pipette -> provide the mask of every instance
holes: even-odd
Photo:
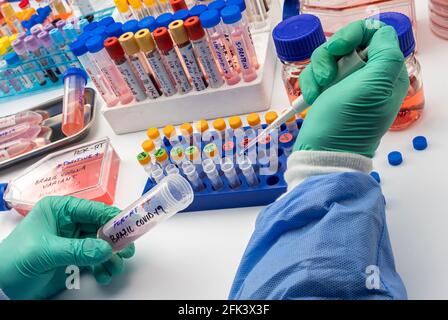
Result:
[[[254,147],[260,139],[278,129],[288,120],[296,114],[300,113],[306,110],[310,105],[304,100],[303,95],[293,101],[292,105],[264,130],[254,139],[243,148],[239,155],[242,156],[250,149]],[[344,79],[348,76],[364,67],[366,63],[368,52],[368,48],[358,52],[355,50],[350,54],[339,59],[338,64],[338,74],[333,82],[325,88],[325,90]]]

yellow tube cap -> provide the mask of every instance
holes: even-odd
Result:
[[[114,0],[114,2],[119,12],[124,13],[128,11],[129,11],[129,6],[127,0]]]
[[[158,129],[159,128],[149,128],[147,131],[147,136],[152,139],[155,140],[159,138],[160,137],[160,133]]]
[[[129,4],[133,9],[138,10],[142,7],[142,2],[141,4],[140,0],[128,0]]]
[[[146,152],[150,152],[154,151],[155,147],[155,145],[153,141],[149,139],[147,140],[145,140],[142,144],[142,149]]]
[[[177,45],[183,44],[189,41],[189,40],[184,24],[182,20],[175,20],[169,24],[169,30],[173,40]]]
[[[267,124],[271,124],[272,123],[278,118],[278,114],[274,111],[270,111],[265,114],[265,120]]]
[[[201,120],[197,122],[196,127],[198,131],[198,132],[202,133],[208,130],[209,128],[208,122],[205,120]]]
[[[189,136],[193,134],[193,128],[191,124],[189,123],[184,123],[180,126],[180,130],[182,134],[182,135],[186,135]]]
[[[149,52],[153,51],[156,47],[155,43],[151,34],[149,30],[147,29],[143,29],[138,31],[135,35],[135,39],[141,51],[145,52]]]
[[[137,160],[141,165],[145,165],[149,163],[150,163],[151,159],[150,155],[146,152],[142,152],[137,155]]]
[[[261,122],[259,114],[255,113],[251,113],[253,114],[249,114],[247,117],[248,124],[251,126],[258,126]]]
[[[226,123],[224,119],[220,118],[217,119],[213,121],[213,127],[216,129],[214,130],[222,131],[226,129]]]
[[[242,122],[240,117],[238,116],[234,116],[229,118],[229,124],[232,129],[240,129],[238,128],[242,127]]]
[[[172,125],[168,125],[163,128],[163,132],[166,138],[171,138],[171,137],[176,135],[176,130],[174,126]]]
[[[140,48],[132,32],[128,32],[119,37],[119,41],[123,48],[126,54],[131,56],[139,52]]]

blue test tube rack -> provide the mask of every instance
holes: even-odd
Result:
[[[218,191],[214,191],[209,179],[205,176],[202,180],[205,186],[204,190],[197,192],[195,190],[193,203],[182,212],[187,212],[234,208],[245,207],[264,206],[272,203],[281,195],[287,191],[287,185],[284,176],[287,166],[287,157],[283,149],[279,144],[278,148],[279,162],[277,172],[267,176],[260,176],[256,168],[256,173],[259,179],[259,185],[255,187],[250,187],[247,183],[241,171],[235,163],[236,170],[241,183],[240,187],[236,189],[231,189],[225,176],[221,176],[225,187]],[[148,179],[144,188],[143,194],[147,192],[156,185],[151,179]],[[168,152],[172,149],[169,143],[164,137],[164,143]],[[280,135],[287,132],[287,128],[283,125],[279,134]],[[300,118],[297,122],[300,131],[302,120]],[[179,171],[183,176],[182,170]]]

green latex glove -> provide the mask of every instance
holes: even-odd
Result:
[[[91,268],[98,283],[106,284],[110,282],[112,276],[119,274],[123,271],[124,265],[123,258],[129,258],[133,256],[135,250],[133,244],[117,254],[112,254],[112,248],[107,242],[96,238],[96,231],[104,224],[119,213],[119,209],[104,204],[71,197],[46,197],[37,203],[32,210],[17,226],[14,230],[0,245],[0,287],[10,299],[41,299],[50,297],[66,288],[66,266],[75,265],[82,269]]]
[[[326,43],[320,47],[313,53],[310,64],[300,76],[300,85],[305,101],[312,106],[303,124],[293,150],[333,151],[355,153],[369,157],[373,157],[382,137],[391,126],[408,91],[409,81],[404,61],[395,30],[390,26],[381,25],[378,29],[370,28],[373,24],[372,20],[362,20],[350,24],[338,32]],[[368,61],[365,67],[349,76],[335,85],[324,91],[322,90],[331,83],[337,74],[337,59],[352,52],[355,48],[364,48],[368,45]]]

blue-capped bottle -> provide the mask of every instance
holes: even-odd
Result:
[[[425,103],[423,84],[421,72],[421,66],[415,55],[415,50],[416,44],[412,27],[412,23],[409,17],[403,14],[395,12],[388,12],[372,17],[373,19],[378,19],[388,25],[392,26],[397,32],[400,48],[403,53],[408,74],[409,74],[410,86],[407,95],[402,104],[396,119],[389,130],[395,131],[404,130],[420,119],[422,115]]]
[[[301,73],[310,62],[311,56],[315,49],[325,42],[326,40],[319,17],[309,14],[301,14],[287,19],[278,24],[273,31],[273,37],[278,57],[282,63],[282,77],[290,103],[291,103],[301,95],[299,83],[299,77]]]

